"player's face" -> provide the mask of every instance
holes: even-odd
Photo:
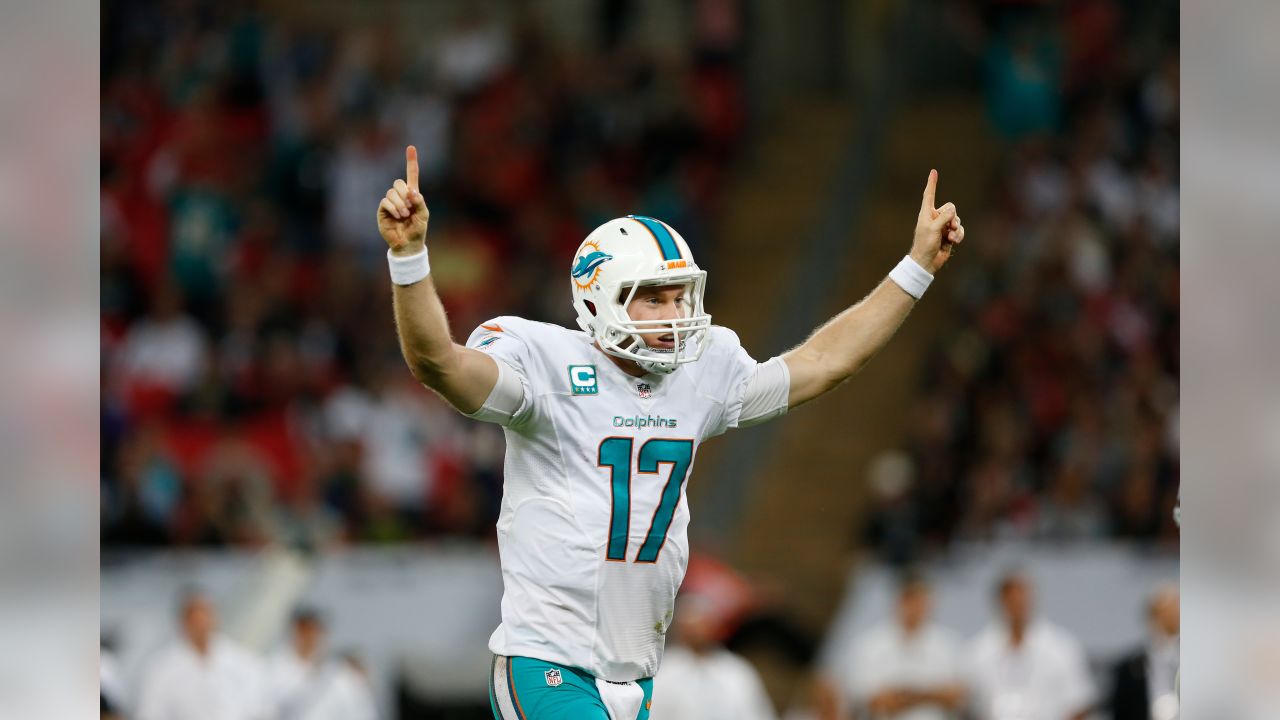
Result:
[[[684,285],[670,285],[666,286],[641,286],[626,308],[630,318],[635,321],[652,320],[672,320],[689,316],[689,305],[688,288]],[[640,336],[649,348],[670,350],[675,348],[675,338],[673,333],[658,331]]]

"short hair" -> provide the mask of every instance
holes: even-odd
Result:
[[[185,585],[178,591],[176,607],[177,613],[180,618],[185,616],[192,606],[198,602],[212,603],[208,593],[201,587],[194,585]]]
[[[323,614],[315,607],[306,605],[301,605],[293,610],[291,617],[291,622],[294,627],[305,624],[313,624],[322,627],[325,625]]]
[[[1019,583],[1030,585],[1030,579],[1027,573],[1021,567],[1012,567],[1003,572],[997,581],[995,588],[995,594],[997,598],[1003,596],[1008,589],[1013,585]]]
[[[913,591],[930,590],[931,584],[926,575],[918,568],[907,568],[898,575],[897,582],[897,588],[899,597]]]

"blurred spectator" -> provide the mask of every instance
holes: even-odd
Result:
[[[180,603],[180,637],[151,661],[142,678],[139,701],[134,713],[138,720],[264,720],[271,717],[269,699],[262,681],[264,669],[257,658],[217,632],[217,615],[211,600],[199,591],[188,591],[182,597]]]
[[[996,126],[1007,137],[1015,138],[1055,131],[1058,121],[1061,62],[1060,53],[1048,28],[1032,21],[1023,20],[1012,23],[992,40],[988,49],[987,66],[989,97],[989,111]]]
[[[183,312],[181,292],[177,286],[166,282],[157,292],[148,315],[131,326],[125,337],[120,351],[119,368],[123,381],[133,397],[144,396],[134,402],[145,403],[150,399],[145,396],[161,395],[161,402],[169,402],[194,386],[204,367],[206,340],[195,320]]]
[[[384,192],[388,177],[394,177],[401,168],[404,149],[391,137],[387,128],[376,118],[364,111],[363,115],[354,120],[351,132],[342,140],[330,167],[331,177],[328,183],[329,233],[338,243],[350,245],[358,252],[358,256],[367,257],[368,253],[359,251],[368,249],[370,230],[368,198],[380,198]]]
[[[342,537],[342,520],[324,501],[322,490],[310,476],[300,478],[288,495],[275,505],[270,523],[270,537],[275,544],[310,552],[324,551],[335,546]]]
[[[310,608],[299,608],[292,617],[290,641],[272,657],[268,667],[268,681],[274,716],[278,720],[372,720],[377,717],[376,707],[363,665],[355,656],[348,654],[334,660],[326,654],[325,641],[326,628],[321,614]]]
[[[845,675],[833,679],[852,709],[851,717],[903,720],[945,720],[958,717],[966,696],[961,681],[960,642],[950,631],[931,622],[932,596],[927,580],[917,574],[909,573],[902,578],[899,586],[896,618],[870,630],[852,648],[852,663],[840,669]]]
[[[652,717],[670,720],[772,720],[776,714],[759,676],[753,666],[744,659],[723,648],[719,643],[721,621],[716,615],[711,604],[699,596],[682,594],[675,614],[673,642],[668,643],[659,672],[654,681]]]
[[[1149,600],[1147,608],[1148,639],[1145,646],[1122,659],[1114,666],[1112,674],[1113,682],[1110,704],[1111,715],[1114,720],[1174,720],[1178,715],[1178,692],[1180,608],[1178,588],[1170,586],[1159,589]]]
[[[439,408],[433,413],[425,394],[411,394],[403,391],[403,386],[412,382],[400,366],[387,368],[375,383],[361,428],[364,452],[364,472],[377,499],[390,504],[412,525],[421,524],[434,482],[433,449],[444,448],[450,437],[442,435],[452,430],[455,423],[454,416]]]
[[[181,477],[175,464],[163,450],[157,427],[150,425],[136,430],[121,440],[113,468],[103,467],[104,476],[114,478],[112,485],[104,482],[101,497],[102,509],[101,532],[102,542],[107,545],[154,546],[166,544],[169,540],[167,524],[176,512],[183,491]]]
[[[187,491],[183,504],[177,511],[175,538],[184,544],[215,546],[234,543],[255,546],[261,545],[268,539],[273,503],[274,484],[271,466],[261,452],[250,444],[226,438],[209,450]]]
[[[879,551],[883,560],[895,566],[905,566],[917,559],[921,530],[918,493],[915,484],[915,466],[910,456],[900,451],[886,451],[873,458],[867,476],[872,506],[865,531],[866,543]]]
[[[972,640],[966,653],[965,666],[968,672],[973,711],[979,720],[1082,720],[1088,716],[1096,697],[1083,648],[1064,630],[1045,620],[1034,618],[1033,592],[1029,579],[1019,572],[1010,572],[997,583],[1000,618]]]
[[[437,61],[441,76],[448,88],[457,94],[465,94],[481,87],[495,77],[509,62],[511,47],[507,35],[501,27],[487,18],[481,5],[468,5],[458,14],[453,25],[444,36],[439,46]]]
[[[323,688],[329,682],[327,660],[324,653],[325,627],[323,619],[314,609],[300,608],[294,612],[290,625],[290,636],[287,644],[270,658],[267,668],[267,681],[275,716],[282,719],[302,717],[308,708],[322,693]]]
[[[1096,473],[1096,468],[1087,460],[1072,458],[1063,461],[1054,471],[1048,490],[1043,498],[1038,518],[1037,535],[1046,539],[1059,542],[1080,539],[1099,539],[1105,536],[1106,527],[1105,508],[1090,488],[1089,478]]]

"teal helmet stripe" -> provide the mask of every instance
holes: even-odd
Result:
[[[635,215],[626,216],[639,222],[649,230],[657,242],[664,260],[677,260],[683,258],[680,250],[671,233],[663,223],[651,217]]]

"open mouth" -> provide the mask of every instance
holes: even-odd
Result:
[[[659,336],[653,347],[656,349],[674,349],[676,343],[674,333],[668,333]]]

